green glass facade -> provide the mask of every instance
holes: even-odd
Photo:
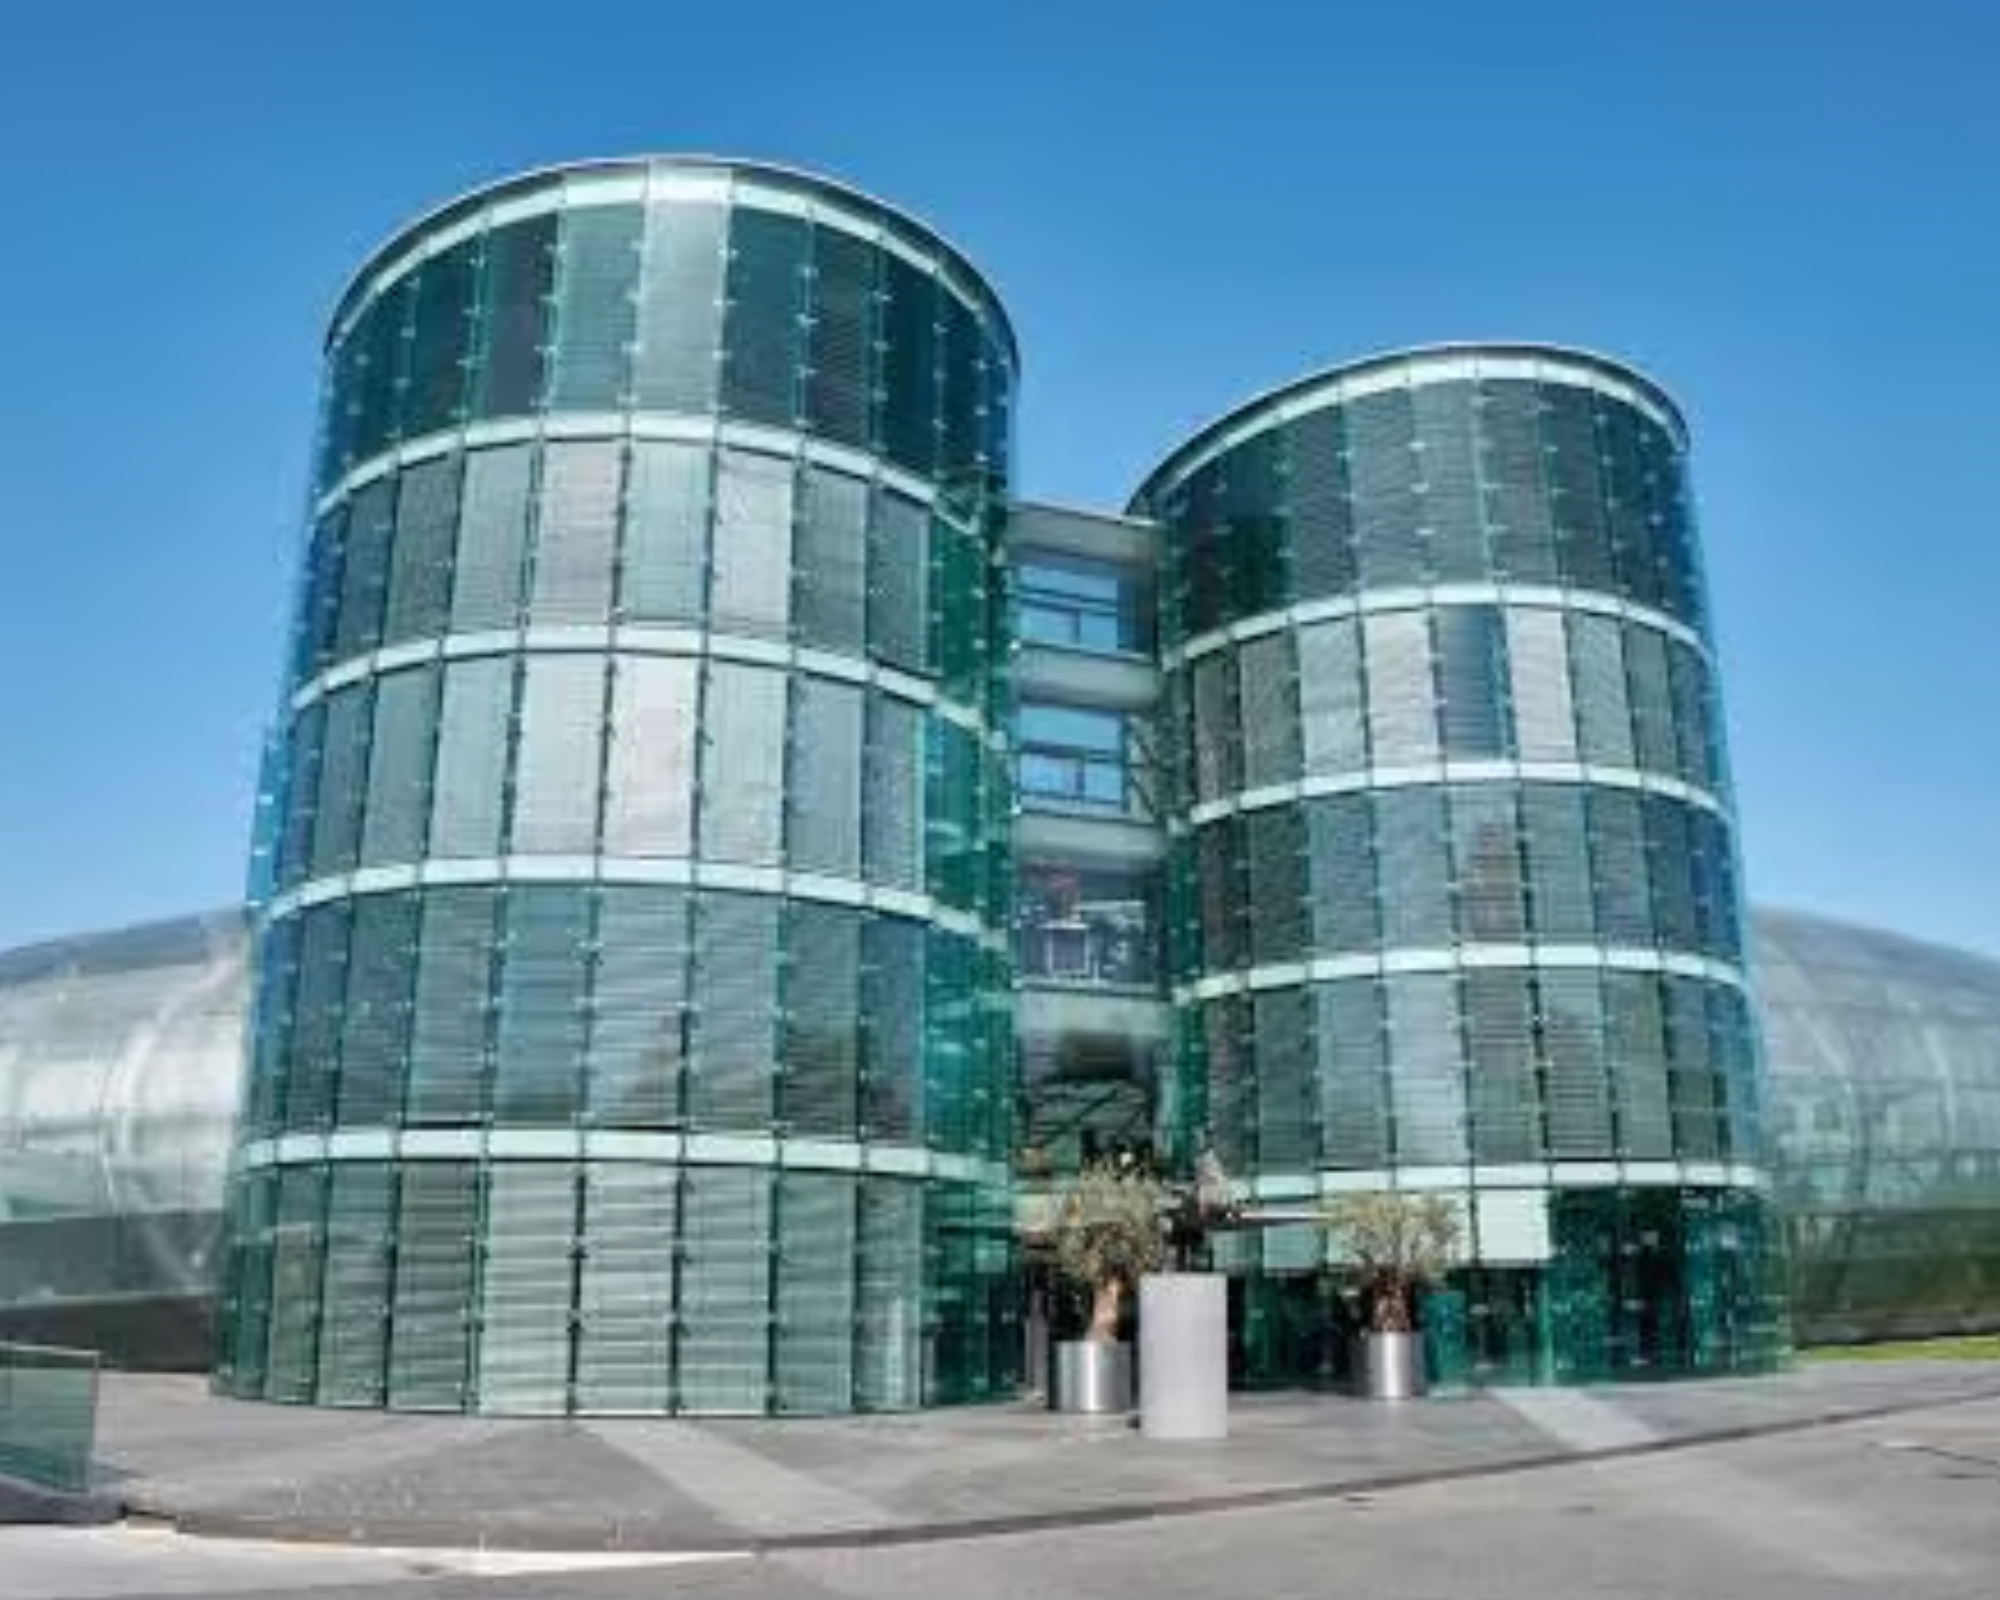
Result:
[[[1742,962],[1740,895],[1714,664],[1678,414],[1651,383],[1610,362],[1540,347],[1457,347],[1377,359],[1310,379],[1234,412],[1177,452],[1145,483],[1132,508],[1162,524],[1161,626],[1174,790],[1166,902],[1179,1046],[1161,1122],[1179,1160],[1204,1142],[1273,1204],[1389,1186],[1457,1195],[1467,1224],[1469,1262],[1451,1310],[1473,1371],[1524,1378],[1759,1367],[1779,1352],[1770,1234],[1761,1198],[1758,1052]],[[1293,1378],[1324,1361],[1319,1236],[1281,1229],[1240,1243],[1246,1378]]]
[[[261,811],[252,1056],[228,1201],[230,1249],[218,1319],[218,1382],[233,1395],[325,1404],[506,1412],[829,1412],[903,1407],[1009,1393],[1019,1358],[1010,1187],[1006,804],[993,552],[1007,489],[1016,354],[1004,314],[976,272],[928,230],[851,191],[771,167],[663,159],[563,169],[488,188],[416,224],[367,264],[335,315],[293,653]]]

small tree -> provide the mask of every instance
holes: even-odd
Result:
[[[1413,1303],[1416,1290],[1441,1278],[1451,1265],[1461,1232],[1458,1213],[1444,1196],[1376,1192],[1343,1196],[1327,1206],[1323,1214],[1324,1225],[1341,1237],[1353,1261],[1366,1300],[1370,1331],[1385,1333],[1410,1332],[1413,1326]]]
[[[1159,1183],[1136,1164],[1101,1162],[1085,1168],[1064,1193],[1050,1228],[1055,1261],[1060,1273],[1087,1288],[1094,1298],[1087,1338],[1094,1341],[1115,1341],[1125,1298],[1143,1274],[1160,1269],[1166,1253],[1160,1215],[1162,1193]]]

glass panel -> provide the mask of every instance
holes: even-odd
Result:
[[[725,450],[719,454],[711,602],[711,626],[718,630],[784,637],[789,626],[792,571],[793,466],[788,460]]]
[[[1082,557],[1031,552],[1012,562],[1010,575],[1018,602],[1017,627],[1022,639],[1103,654],[1149,651],[1153,647],[1144,621],[1151,602],[1137,576],[1113,563]]]
[[[776,1010],[779,1000],[779,914],[784,902],[772,896],[710,892],[698,906],[694,1006],[697,1021],[696,1052],[690,1079],[690,1111],[697,1128],[768,1131],[772,1120]]]
[[[1384,1167],[1390,1162],[1388,1087],[1384,1053],[1387,1040],[1380,1008],[1380,982],[1365,978],[1313,986],[1322,1156],[1326,1164],[1337,1168]]]
[[[638,408],[703,413],[714,410],[719,360],[727,211],[719,205],[661,201],[648,206],[639,299],[639,337],[634,370],[635,397]]]
[[[1595,902],[1590,871],[1584,790],[1577,787],[1530,783],[1521,790],[1521,813],[1534,934],[1545,943],[1590,943],[1596,940]]]
[[[1252,998],[1256,1069],[1257,1163],[1262,1170],[1307,1171],[1315,1165],[1320,1143],[1316,1117],[1318,1095],[1315,1077],[1314,1045],[1311,1038],[1312,1002],[1310,991],[1301,987],[1257,992]]]
[[[1437,947],[1450,943],[1453,923],[1443,790],[1434,788],[1378,790],[1373,796],[1384,945],[1391,947]]]
[[[359,463],[381,451],[398,438],[398,405],[408,348],[406,338],[409,316],[414,297],[412,279],[406,276],[382,291],[363,312],[353,335],[360,345],[361,365],[358,382],[353,389],[352,438],[353,459]]]
[[[533,459],[531,446],[515,445],[470,452],[466,461],[462,515],[455,565],[451,620],[455,632],[516,627],[520,617]]]
[[[780,1177],[776,1324],[776,1409],[789,1413],[842,1412],[852,1406],[855,1374],[855,1257],[857,1238],[857,1179],[850,1175],[787,1172]]]
[[[722,390],[724,411],[746,420],[784,426],[793,425],[799,409],[798,388],[804,341],[804,295],[809,233],[804,220],[739,205],[732,213],[727,284],[728,305]]]
[[[361,851],[363,864],[414,861],[422,855],[429,816],[431,765],[438,724],[440,672],[432,666],[387,674],[378,680],[370,754],[366,815]]]
[[[861,912],[855,908],[792,902],[787,932],[784,1021],[785,1072],[781,1081],[781,1112],[789,1134],[852,1139],[856,1130],[859,1063]]]
[[[800,579],[796,595],[796,629],[799,644],[859,657],[864,651],[869,487],[864,481],[816,466],[805,467],[799,509],[797,566]]]
[[[481,305],[481,349],[474,377],[473,415],[482,418],[524,415],[536,410],[541,401],[547,352],[545,326],[553,277],[557,218],[551,212],[496,228],[488,235]]]
[[[355,900],[350,959],[345,995],[338,1121],[342,1127],[379,1127],[399,1122],[407,1073],[414,1008],[413,982],[417,952],[418,896],[406,892],[364,895]]]
[[[1633,764],[1632,724],[1628,707],[1619,622],[1616,618],[1574,612],[1569,615],[1571,668],[1583,759],[1594,764],[1627,767]]]
[[[298,714],[293,730],[285,826],[281,845],[278,883],[287,888],[309,876],[322,770],[327,703],[324,699],[315,701]]]
[[[1353,620],[1341,620],[1301,629],[1298,635],[1299,667],[1304,771],[1309,775],[1358,771],[1367,765],[1366,737],[1359,629]]]
[[[710,859],[775,865],[780,860],[786,719],[786,675],[778,671],[719,662],[710,664],[704,722],[705,750],[700,792],[701,853]]]
[[[964,484],[976,480],[981,458],[980,419],[983,380],[980,326],[970,308],[948,289],[938,293],[942,335],[939,365],[942,384],[940,426],[940,474],[947,484]]]
[[[1296,959],[1302,952],[1305,938],[1304,875],[1304,829],[1302,813],[1296,805],[1247,812],[1242,819],[1246,862],[1251,960],[1259,965]]]
[[[404,436],[410,438],[457,425],[465,415],[467,370],[477,306],[478,275],[483,241],[477,236],[462,240],[422,264],[415,295],[414,333],[410,353],[409,388],[405,398]]]
[[[1357,571],[1345,442],[1346,426],[1340,408],[1329,406],[1292,421],[1288,428],[1290,538],[1295,597],[1301,601],[1347,594],[1355,588]],[[1303,674],[1310,693],[1312,673]]]
[[[1491,577],[1484,532],[1475,435],[1474,385],[1468,382],[1433,382],[1416,387],[1412,396],[1414,419],[1422,445],[1419,469],[1423,480],[1423,512],[1429,536],[1431,575],[1437,582],[1478,581]]]
[[[878,693],[870,696],[867,709],[868,751],[864,782],[863,840],[866,875],[870,882],[917,890],[926,882],[923,862],[924,786],[923,713],[892,696]]]
[[[1241,729],[1236,708],[1236,676],[1232,656],[1225,650],[1199,657],[1192,667],[1193,755],[1197,799],[1205,801],[1230,796],[1241,787]]]
[[[925,1032],[924,996],[925,952],[922,925],[900,917],[874,916],[864,925],[862,1014],[864,1031],[863,1137],[914,1144],[922,1139],[926,1116],[921,1065],[921,1047]]]
[[[686,1065],[692,1014],[689,1000],[691,941],[689,926],[690,897],[681,889],[607,884],[600,889],[587,1088],[590,1120],[598,1125],[673,1126],[682,1121],[682,1075]]]
[[[698,660],[622,655],[615,658],[612,691],[612,724],[606,774],[605,853],[625,856],[686,855],[691,852],[695,786]]]
[[[1511,609],[1506,613],[1507,649],[1511,671],[1511,697],[1518,754],[1522,761],[1571,761],[1577,758],[1576,730],[1566,649],[1565,617],[1561,611]]]
[[[939,407],[936,291],[930,274],[886,253],[881,260],[885,269],[883,317],[883,448],[893,462],[927,477],[934,471],[938,447],[937,427]]]
[[[1353,511],[1362,588],[1378,588],[1422,583],[1426,576],[1426,540],[1423,527],[1424,508],[1420,492],[1421,452],[1415,449],[1415,415],[1408,390],[1391,390],[1361,397],[1345,406]]]
[[[1663,1033],[1663,1016],[1658,977],[1653,974],[1613,971],[1604,974],[1608,1060],[1611,1066],[1620,1153],[1631,1160],[1667,1160],[1674,1154]]]
[[[811,319],[808,330],[805,408],[808,427],[828,437],[864,450],[872,444],[870,417],[876,378],[876,277],[879,252],[870,245],[836,228],[815,229]]]
[[[388,1400],[395,1409],[465,1410],[470,1391],[468,1376],[475,1288],[474,1250],[480,1194],[480,1172],[471,1162],[417,1161],[403,1163],[400,1185]]]
[[[527,854],[589,854],[596,849],[606,661],[599,655],[535,655],[527,659],[521,702],[512,824],[512,851]]]
[[[396,511],[393,559],[382,635],[385,645],[432,635],[446,631],[452,578],[452,547],[457,523],[461,456],[455,454],[410,466],[402,473]]]
[[[302,683],[335,661],[349,506],[343,502],[320,519],[312,534],[293,675],[295,684]]]
[[[914,672],[926,672],[930,614],[929,587],[930,565],[928,516],[923,506],[892,492],[875,493],[869,534],[867,624],[871,653],[882,662]]]
[[[1498,577],[1522,584],[1554,583],[1557,573],[1542,433],[1543,402],[1538,384],[1521,380],[1492,380],[1481,383],[1482,478],[1493,563]]]
[[[1350,953],[1376,949],[1381,942],[1376,903],[1376,867],[1371,835],[1371,807],[1368,795],[1356,794],[1309,800],[1305,806],[1310,851],[1308,907],[1311,918],[1310,946],[1319,953]]]
[[[631,445],[619,606],[623,618],[698,623],[703,615],[708,538],[711,452],[704,445],[637,439]]]
[[[497,854],[505,795],[504,787],[515,659],[502,657],[447,662],[440,716],[430,851],[433,856],[485,856]]]
[[[615,442],[550,442],[545,448],[534,553],[530,620],[538,624],[599,623],[609,620],[623,467],[621,445]]]
[[[312,857],[313,876],[323,876],[350,870],[358,863],[364,803],[367,789],[368,744],[372,718],[372,684],[366,681],[340,690],[328,698]]]
[[[1593,878],[1601,935],[1607,944],[1626,946],[1651,946],[1655,941],[1639,794],[1633,791],[1593,788],[1588,793]]]
[[[478,1405],[483,1412],[521,1414],[564,1414],[569,1408],[569,1369],[577,1173],[569,1163],[498,1163],[490,1170],[484,1221],[484,1256],[480,1278],[478,1353]]]
[[[1454,869],[1458,898],[1460,938],[1471,941],[1512,941],[1525,937],[1527,922],[1522,866],[1516,827],[1514,787],[1508,785],[1455,785],[1449,793]]]
[[[1438,682],[1444,752],[1447,758],[1493,758],[1507,755],[1508,706],[1506,700],[1507,671],[1500,611],[1491,606],[1450,606],[1438,608],[1435,615]]]
[[[332,1167],[328,1214],[324,1317],[319,1337],[317,1405],[379,1407],[385,1400],[395,1185],[394,1169],[380,1162],[342,1162]]]
[[[314,1167],[289,1167],[280,1174],[277,1226],[272,1241],[272,1309],[264,1396],[293,1403],[311,1399],[315,1383],[315,1357],[323,1290],[325,1169]]]
[[[1369,735],[1375,766],[1388,767],[1435,762],[1439,755],[1437,722],[1429,656],[1428,619],[1421,611],[1367,615],[1363,620],[1367,668]]]
[[[1701,947],[1696,918],[1696,889],[1692,880],[1694,859],[1689,810],[1678,801],[1650,792],[1642,798],[1642,814],[1654,930],[1662,947],[1690,952]]]
[[[1241,685],[1241,711],[1244,733],[1244,784],[1249,788],[1292,781],[1299,777],[1301,764],[1299,691],[1293,636],[1288,632],[1279,632],[1244,642],[1237,651]]]
[[[1687,782],[1703,788],[1713,788],[1720,778],[1712,743],[1707,667],[1701,657],[1690,647],[1675,640],[1669,644],[1670,687],[1677,740],[1678,761],[1674,770]]]
[[[1545,464],[1550,512],[1554,524],[1557,556],[1563,580],[1575,588],[1612,593],[1613,585],[1609,533],[1604,520],[1604,500],[1594,414],[1596,401],[1590,393],[1567,385],[1548,384],[1543,387]]]
[[[1603,1035],[1603,1012],[1599,973],[1592,971],[1544,971],[1538,977],[1540,1035],[1546,1071],[1545,1088],[1549,1152],[1553,1159],[1606,1159],[1612,1155],[1609,1087]]]
[[[563,212],[556,275],[554,354],[548,405],[560,409],[612,409],[625,404],[637,315],[633,294],[638,276],[642,213],[636,205],[574,207]]]
[[[392,476],[375,479],[355,492],[351,500],[345,537],[340,608],[333,658],[341,660],[378,647],[382,634],[382,614],[390,576],[396,479]]]
[[[588,890],[576,885],[511,885],[502,896],[503,936],[497,998],[493,1119],[497,1124],[564,1126],[578,1119],[586,1028],[591,907]]]
[[[1493,1163],[1525,1162],[1542,1158],[1543,1144],[1538,1086],[1535,1069],[1531,995],[1525,971],[1474,970],[1464,973],[1462,994],[1469,1067],[1474,1160]]]
[[[407,1124],[461,1124],[479,1121],[485,1109],[488,1025],[492,1009],[492,969],[498,892],[488,887],[427,888],[423,896],[421,944],[417,960],[415,1016],[412,1035],[410,1077],[404,1115]]]
[[[921,1185],[872,1176],[861,1179],[857,1299],[856,1405],[863,1410],[907,1409],[922,1404],[926,1279]]]
[[[678,1168],[598,1161],[585,1165],[584,1232],[578,1311],[576,1395],[578,1410],[617,1413],[664,1413],[671,1406],[679,1172]]]
[[[768,1408],[771,1319],[772,1173],[762,1169],[690,1166],[685,1173],[678,1358],[681,1410],[692,1413],[762,1413]]]
[[[1673,774],[1677,767],[1675,728],[1664,637],[1650,628],[1628,624],[1624,631],[1624,645],[1639,766],[1654,773]]]
[[[861,872],[862,776],[864,745],[864,691],[858,686],[801,674],[794,681],[794,726],[791,773],[787,797],[787,861],[794,870],[857,877]]]
[[[1393,974],[1384,980],[1389,1038],[1397,1162],[1412,1165],[1461,1162],[1468,1159],[1465,1082],[1456,978],[1450,974]]]

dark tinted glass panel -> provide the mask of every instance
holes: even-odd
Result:
[[[933,471],[937,455],[938,383],[937,377],[936,286],[931,276],[895,256],[884,255],[886,300],[883,310],[884,354],[883,448],[893,462],[927,476]]]
[[[415,319],[403,432],[407,438],[454,426],[463,418],[472,334],[477,301],[477,282],[482,241],[476,237],[463,240],[423,263],[415,292]]]
[[[1357,571],[1345,441],[1346,425],[1339,409],[1327,407],[1292,422],[1287,437],[1290,472],[1288,487],[1289,523],[1294,594],[1300,601],[1346,594],[1354,587]]]
[[[414,861],[422,854],[429,816],[431,768],[437,731],[440,673],[433,667],[393,672],[378,680],[370,753],[366,813],[360,859],[367,864]]]
[[[876,492],[869,535],[868,632],[873,655],[888,664],[921,673],[926,670],[930,622],[929,581],[930,574],[929,519],[923,506],[891,491]]]
[[[1590,392],[1557,383],[1545,386],[1546,411],[1544,434],[1549,502],[1555,527],[1558,562],[1563,579],[1574,587],[1608,592],[1614,589],[1609,533],[1604,516],[1604,500],[1595,424],[1595,402]]]
[[[807,424],[816,431],[839,442],[866,449],[872,442],[870,424],[877,355],[875,341],[877,251],[870,245],[834,228],[816,230],[811,324],[808,332],[805,407]]]
[[[739,206],[733,213],[730,238],[723,385],[723,409],[741,419],[790,426],[798,413],[798,385],[804,345],[803,294],[809,230],[802,219]]]
[[[867,587],[868,520],[869,487],[863,480],[809,465],[801,478],[796,560],[800,578],[796,598],[796,631],[799,644],[855,656],[863,653]]]
[[[773,1067],[777,1044],[774,995],[778,994],[780,900],[772,896],[715,893],[704,896],[698,908],[694,1000],[697,1049],[690,1085],[690,1109],[695,1126],[706,1129],[760,1131],[769,1127],[773,1110]]]
[[[586,889],[568,885],[513,885],[502,896],[503,940],[498,980],[493,1111],[497,1123],[564,1125],[576,1118],[581,1092],[590,933],[590,903]]]
[[[590,1047],[589,1117],[599,1125],[674,1126],[682,1116],[682,1091],[692,1018],[689,1001],[689,895],[683,890],[662,887],[607,885],[600,891]]]
[[[378,1127],[399,1121],[414,1011],[414,982],[419,900],[414,893],[362,895],[355,903],[343,1028],[344,1034],[338,1120],[343,1127]]]
[[[617,205],[570,209],[563,214],[557,262],[553,368],[549,396],[550,407],[569,409],[609,409],[623,404],[627,396],[637,314],[633,294],[638,271],[642,213],[636,205]]]
[[[1442,790],[1427,787],[1383,790],[1373,795],[1384,942],[1390,946],[1437,946],[1449,943],[1453,925],[1444,797]]]
[[[1539,386],[1522,380],[1495,380],[1480,384],[1483,442],[1482,473],[1492,561],[1497,576],[1520,583],[1550,583],[1557,578],[1554,529],[1551,523],[1542,435],[1543,403]]]
[[[949,482],[961,482],[977,472],[981,459],[980,414],[984,376],[981,365],[983,358],[981,330],[970,308],[947,290],[938,296],[942,315],[941,475]]]
[[[334,653],[339,660],[375,648],[381,641],[383,610],[389,584],[396,486],[393,476],[373,480],[355,493],[350,504],[346,535],[339,620]]]
[[[1376,900],[1376,873],[1371,831],[1371,804],[1365,793],[1315,799],[1306,804],[1310,865],[1309,911],[1313,922],[1310,937],[1312,949],[1325,954],[1355,953],[1376,948],[1380,940]]]
[[[407,275],[378,295],[364,312],[356,330],[365,352],[355,399],[352,446],[355,461],[366,460],[396,440],[399,422],[398,411],[408,347],[408,320],[413,297],[413,280]]]
[[[393,561],[382,632],[383,643],[393,644],[446,631],[451,590],[453,545],[457,527],[461,458],[455,454],[413,465],[402,472],[396,506]]]
[[[1247,887],[1252,963],[1265,964],[1293,960],[1301,954],[1305,937],[1303,816],[1296,805],[1250,811],[1242,818],[1247,872]]]
[[[1461,937],[1472,941],[1510,941],[1525,936],[1526,912],[1515,810],[1515,790],[1508,784],[1454,786],[1449,793],[1454,874],[1457,886]]]
[[[1386,1035],[1381,1014],[1379,982],[1366,978],[1315,985],[1316,1016],[1315,1036],[1320,1097],[1319,1116],[1324,1161],[1337,1168],[1382,1166],[1390,1159],[1388,1088],[1385,1060]]]
[[[451,887],[426,890],[423,901],[409,1080],[404,1119],[411,1123],[461,1123],[479,1120],[486,1102],[488,1034],[491,1015],[498,892],[488,887]]]
[[[1418,491],[1422,460],[1415,444],[1415,418],[1410,394],[1402,389],[1363,396],[1346,407],[1352,499],[1361,582],[1368,588],[1422,583],[1426,575],[1426,542],[1422,529],[1423,509]]]
[[[784,1043],[786,1068],[782,1083],[780,1112],[786,1127],[797,1134],[851,1138],[855,1129],[860,1051],[860,971],[862,915],[857,909],[797,902],[791,905],[785,978]]]
[[[1450,606],[1437,609],[1435,639],[1443,748],[1446,758],[1494,758],[1508,754],[1507,668],[1502,617],[1498,608],[1487,606]]]
[[[551,213],[496,228],[488,236],[482,302],[482,350],[473,412],[480,417],[523,415],[535,410],[542,398],[546,357],[546,321],[553,276],[557,218]]]

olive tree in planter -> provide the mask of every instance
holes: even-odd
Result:
[[[1361,1392],[1374,1399],[1405,1399],[1422,1391],[1423,1379],[1422,1353],[1414,1317],[1416,1292],[1441,1278],[1454,1260],[1461,1233],[1458,1212],[1444,1195],[1373,1192],[1344,1196],[1327,1205],[1321,1220],[1341,1241],[1364,1302],[1366,1324],[1358,1366]]]
[[[1057,1270],[1091,1294],[1092,1310],[1085,1338],[1058,1343],[1051,1400],[1059,1411],[1122,1412],[1132,1409],[1132,1348],[1118,1337],[1125,1307],[1143,1275],[1158,1270],[1166,1255],[1161,1219],[1162,1189],[1157,1180],[1133,1163],[1101,1163],[1085,1168],[1062,1195],[1050,1224],[1050,1241]]]

